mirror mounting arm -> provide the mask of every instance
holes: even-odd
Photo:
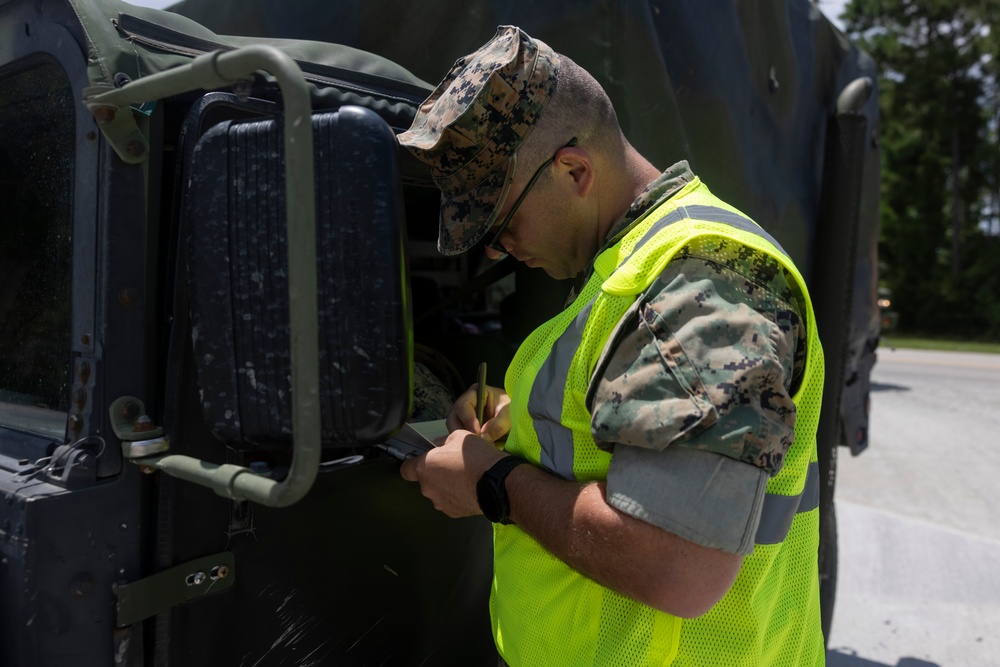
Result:
[[[129,106],[200,89],[210,90],[234,85],[263,70],[277,81],[284,101],[284,133],[289,302],[293,404],[292,409],[293,455],[288,475],[280,482],[254,474],[249,469],[229,464],[219,465],[182,455],[161,455],[132,459],[136,463],[212,488],[219,495],[275,507],[289,506],[304,497],[315,481],[321,457],[321,436],[319,394],[319,357],[316,256],[315,247],[316,230],[311,97],[301,70],[291,57],[275,47],[256,45],[229,51],[217,51],[197,57],[189,64],[134,80],[122,88],[112,89],[101,87],[86,89],[84,103],[101,123],[102,119],[112,121],[118,114],[130,114]]]

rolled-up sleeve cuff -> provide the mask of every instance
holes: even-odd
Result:
[[[657,526],[699,545],[745,556],[753,551],[755,534],[759,523],[768,479],[767,473],[759,468],[713,452],[677,447],[671,447],[658,451],[618,444],[614,450],[607,480],[607,500],[612,506],[629,515]]]

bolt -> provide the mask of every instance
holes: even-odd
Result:
[[[233,92],[241,102],[245,102],[249,97],[252,91],[252,87],[253,81],[249,79],[242,79],[233,83]]]
[[[186,579],[187,585],[192,586],[198,586],[203,584],[207,578],[204,572],[197,572],[189,575]]]
[[[78,432],[82,430],[83,424],[83,419],[81,415],[77,414],[72,414],[69,418],[69,429],[74,432]]]
[[[81,381],[85,382],[89,379],[91,368],[89,362],[83,361],[78,364],[77,373]]]
[[[100,106],[92,109],[92,112],[96,120],[100,123],[104,124],[112,122],[114,120],[117,113],[117,107],[113,106]]]
[[[211,572],[211,577],[213,580],[226,578],[229,574],[229,568],[225,565],[220,565],[214,567]]]
[[[145,148],[143,144],[137,140],[133,140],[127,144],[126,151],[131,158],[141,158],[145,153]]]
[[[87,141],[93,143],[97,141],[97,136],[96,132],[92,131],[88,131],[90,132],[87,132],[86,137]]]
[[[133,432],[141,432],[153,430],[156,426],[148,415],[141,415],[133,422]]]
[[[80,343],[86,346],[90,347],[91,341],[91,334],[85,333],[81,335]]]
[[[73,391],[73,401],[78,407],[82,408],[86,405],[88,396],[86,390],[82,388],[78,388]]]
[[[130,287],[128,288],[122,288],[119,293],[119,300],[122,305],[126,307],[129,307],[135,304],[138,300],[138,293],[136,289]]]
[[[127,401],[122,408],[122,414],[125,419],[129,421],[134,421],[139,415],[139,406],[133,401]]]

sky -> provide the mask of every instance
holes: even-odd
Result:
[[[819,0],[819,7],[823,14],[829,18],[834,24],[843,30],[843,24],[838,17],[842,12],[848,0]]]
[[[130,4],[145,7],[150,7],[158,9],[162,9],[176,3],[179,0],[124,0]]]

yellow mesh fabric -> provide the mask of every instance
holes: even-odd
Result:
[[[497,525],[495,529],[495,574],[490,608],[496,642],[500,652],[511,667],[577,667],[583,665],[668,665],[675,655],[682,622],[675,617],[656,612],[579,575],[543,549],[529,536],[517,527]]]
[[[713,609],[699,619],[683,620],[651,609],[586,579],[555,558],[517,526],[495,526],[495,572],[490,607],[495,638],[501,653],[512,667],[606,665],[612,667],[642,665],[781,667],[804,667],[824,664],[824,653],[820,625],[817,564],[818,510],[797,514],[783,544],[759,546],[745,560],[735,585]],[[641,221],[624,238],[595,261],[597,271],[571,306],[534,332],[520,348],[507,373],[505,385],[511,397],[512,428],[506,448],[538,464],[541,449],[526,405],[537,374],[556,342],[590,301],[595,300],[566,381],[561,422],[573,430],[573,472],[578,480],[605,479],[611,456],[597,448],[590,434],[590,418],[584,399],[593,371],[613,329],[638,294],[648,287],[678,249],[688,246],[702,256],[723,258],[742,244],[765,251],[783,264],[804,297],[810,342],[805,375],[795,401],[797,408],[796,437],[780,473],[769,481],[768,494],[798,495],[804,487],[809,462],[816,459],[815,442],[823,380],[823,361],[812,309],[801,276],[782,254],[760,236],[721,224],[685,219],[658,232],[654,240],[634,249],[658,220],[679,206],[706,205],[737,211],[716,199],[697,179]]]

